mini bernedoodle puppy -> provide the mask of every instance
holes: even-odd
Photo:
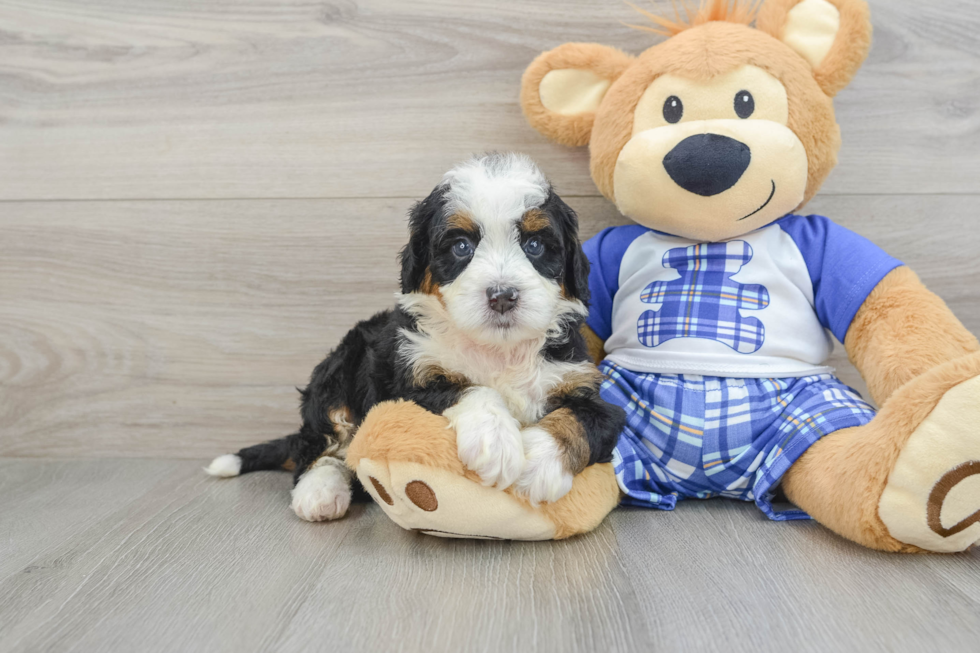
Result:
[[[579,329],[588,311],[588,264],[577,237],[577,215],[561,200],[531,159],[518,154],[491,154],[465,162],[451,170],[427,198],[415,205],[410,214],[410,240],[401,253],[401,291],[395,307],[358,324],[314,371],[301,400],[302,427],[297,433],[216,458],[205,471],[224,478],[258,470],[294,469],[293,509],[303,520],[318,521],[343,517],[351,501],[352,475],[343,462],[347,446],[366,413],[379,402],[402,398],[448,418],[457,435],[459,459],[488,485],[503,489],[516,483],[516,490],[534,503],[556,501],[570,491],[573,476],[595,462],[608,462],[625,419],[623,411],[604,402],[599,395],[600,378]]]

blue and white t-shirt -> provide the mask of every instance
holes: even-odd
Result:
[[[605,229],[583,245],[591,264],[589,326],[605,343],[607,359],[635,372],[681,374],[747,378],[800,377],[833,371],[823,365],[834,348],[830,332],[843,342],[851,322],[865,299],[886,274],[901,264],[871,242],[821,216],[789,215],[760,230],[720,243],[700,243],[633,225]]]

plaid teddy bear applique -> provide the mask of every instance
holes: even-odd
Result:
[[[641,302],[660,306],[641,314],[637,324],[639,341],[646,347],[655,347],[671,339],[688,337],[716,340],[743,354],[756,353],[765,341],[765,327],[756,317],[742,317],[740,310],[760,310],[769,306],[769,292],[764,286],[757,284],[742,285],[730,278],[753,258],[753,248],[745,241],[731,241],[726,243],[709,243],[671,249],[663,257],[663,267],[677,269],[681,277],[670,281],[657,281],[648,285],[641,294]]]

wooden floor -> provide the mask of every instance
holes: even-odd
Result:
[[[443,541],[400,531],[373,506],[358,506],[339,524],[307,525],[287,511],[288,476],[263,473],[228,482],[206,478],[199,469],[211,456],[288,432],[296,425],[296,387],[353,322],[391,304],[408,207],[432,188],[447,168],[475,151],[516,149],[531,154],[580,214],[585,237],[622,220],[589,179],[587,153],[550,144],[524,123],[517,100],[521,72],[537,53],[569,40],[599,41],[638,53],[656,38],[623,26],[638,16],[618,0],[0,0],[0,457],[0,651],[301,651],[745,650],[976,651],[980,648],[980,555],[901,557],[863,551],[809,523],[770,524],[751,506],[725,502],[687,503],[671,514],[618,509],[597,532],[569,542],[534,544]],[[867,236],[913,267],[975,333],[980,333],[980,7],[976,0],[871,0],[876,42],[866,66],[836,101],[844,142],[838,167],[809,208]],[[832,361],[848,384],[864,387],[839,347]]]
[[[674,513],[620,509],[592,534],[559,543],[518,543],[445,540],[400,530],[373,505],[356,505],[341,522],[319,524],[302,523],[287,508],[289,475],[267,471],[228,481],[205,477],[194,461],[12,460],[0,460],[0,647],[4,651],[538,651],[547,652],[692,651],[976,651],[980,635],[980,552],[950,556],[888,556],[868,551],[833,536],[813,523],[773,523],[751,505],[720,500],[682,503]]]

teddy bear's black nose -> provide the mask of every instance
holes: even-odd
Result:
[[[663,164],[670,177],[681,187],[695,194],[707,197],[717,195],[731,188],[738,182],[751,162],[751,152],[749,147],[740,141],[719,134],[701,134],[686,138],[665,156]]]

